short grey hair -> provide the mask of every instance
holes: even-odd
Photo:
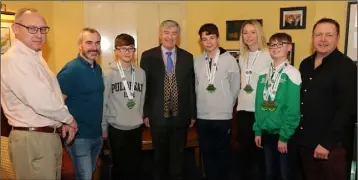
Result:
[[[99,35],[99,36],[101,40],[101,36],[100,34],[96,29],[88,27],[83,28],[80,32],[80,34],[78,40],[78,45],[79,45],[81,44],[83,40],[83,36],[85,32],[96,33]]]
[[[176,28],[178,29],[178,33],[180,33],[180,26],[176,21],[172,20],[167,20],[163,21],[160,25],[161,30],[163,28],[165,29],[170,28]]]
[[[31,13],[39,12],[35,9],[31,8],[22,8],[18,10],[15,15],[15,20],[13,21],[18,22],[19,22],[19,20],[23,14],[25,14],[27,12],[33,12]]]

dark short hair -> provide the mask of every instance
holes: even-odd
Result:
[[[318,24],[327,23],[333,24],[336,28],[336,31],[339,36],[340,32],[340,27],[339,23],[335,20],[330,18],[323,18],[319,20],[314,24],[312,32],[313,33],[315,29]]]
[[[210,23],[209,23],[202,25],[200,28],[198,33],[201,39],[202,34],[205,32],[206,35],[211,35],[213,34],[217,36],[218,38],[219,36],[219,32],[218,27],[214,24]]]
[[[292,43],[292,38],[289,34],[285,33],[276,33],[272,35],[269,39],[269,43],[270,43],[276,40],[276,41],[281,42],[287,42]]]
[[[135,41],[133,37],[132,36],[128,34],[123,33],[119,35],[115,38],[115,48],[117,47],[124,46],[128,46],[133,45],[133,46],[135,45]]]

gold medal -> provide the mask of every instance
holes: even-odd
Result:
[[[131,109],[137,104],[132,100],[128,100],[127,105],[128,108]]]
[[[216,91],[216,88],[213,84],[209,84],[207,88],[205,89],[209,92],[212,93]]]
[[[244,87],[244,91],[249,94],[252,93],[253,89],[251,85],[249,84],[248,84]]]
[[[268,111],[268,101],[266,101],[264,100],[261,105],[262,110],[266,111],[267,109]]]

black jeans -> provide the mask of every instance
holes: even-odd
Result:
[[[112,173],[112,179],[129,180],[140,179],[141,167],[142,140],[142,126],[132,130],[120,130],[113,127],[109,124],[108,131],[108,135],[113,164]]]
[[[279,153],[278,148],[279,134],[269,134],[264,131],[263,130],[262,139],[265,156],[266,166],[266,180],[294,180],[298,178],[298,174],[296,174],[297,170],[298,161],[297,160],[297,150],[296,145],[294,140],[290,139],[287,145],[288,153]]]
[[[229,161],[230,153],[231,122],[232,124],[232,120],[208,120],[198,119],[196,123],[200,151],[202,155],[205,174],[206,176],[206,180],[227,180],[228,178]]]
[[[255,136],[253,129],[253,124],[255,120],[254,112],[242,111],[237,111],[236,116],[237,127],[239,147],[239,172],[240,180],[264,180],[264,175],[266,171],[265,168],[265,164],[264,153],[263,149],[257,147],[254,142]]]
[[[153,171],[154,180],[182,180],[183,178],[184,151],[184,146],[185,148],[188,126],[182,126],[166,125],[164,126],[151,126],[150,131],[151,131],[152,141],[154,153],[154,173]],[[167,121],[173,121],[173,118],[168,118]]]

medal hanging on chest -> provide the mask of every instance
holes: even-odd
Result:
[[[275,72],[274,71],[272,64],[269,71],[266,75],[266,83],[264,89],[263,96],[264,96],[262,104],[261,103],[262,110],[267,111],[275,111],[277,108],[277,106],[274,100],[275,100],[276,95],[280,81],[282,73],[287,65],[286,61],[282,66],[277,68],[279,69]]]
[[[209,58],[207,52],[205,55],[206,66],[206,70],[207,76],[209,83],[206,89],[208,92],[213,93],[216,91],[216,87],[214,85],[215,74],[217,70],[217,66],[218,60],[220,54],[220,50],[218,48],[216,51],[216,55],[214,59],[213,59],[211,63],[212,63],[211,67],[210,68],[209,62]]]
[[[126,93],[128,97],[128,99],[127,104],[126,104],[129,109],[133,109],[131,108],[135,107],[136,103],[135,103],[133,95],[134,95],[135,77],[135,73],[134,68],[131,64],[130,71],[131,69],[131,80],[132,80],[130,84],[131,85],[130,89],[128,83],[125,77],[124,71],[120,63],[121,62],[117,62],[117,66],[118,70],[119,70],[123,85],[124,85]]]
[[[251,94],[252,93],[254,89],[252,87],[250,83],[251,76],[253,72],[253,66],[260,51],[256,51],[256,53],[253,60],[252,61],[251,65],[249,67],[249,60],[250,58],[247,59],[246,70],[245,75],[246,87],[245,85],[244,90],[247,94]]]

